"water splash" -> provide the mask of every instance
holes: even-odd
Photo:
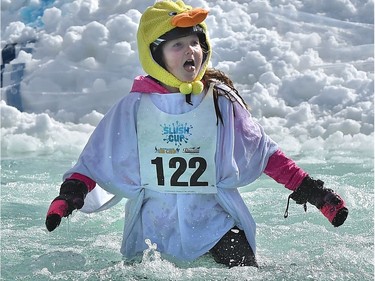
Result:
[[[150,239],[145,239],[145,243],[147,244],[148,248],[143,252],[142,263],[147,263],[151,262],[162,261],[161,255],[160,252],[157,251],[157,245],[156,243],[152,243]]]

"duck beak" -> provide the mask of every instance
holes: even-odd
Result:
[[[183,12],[173,17],[171,22],[173,26],[180,27],[189,27],[194,26],[204,21],[208,15],[208,11],[204,9],[200,8],[194,8],[196,9],[189,10],[185,12]]]

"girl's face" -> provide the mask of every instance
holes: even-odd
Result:
[[[167,71],[168,71],[178,79],[183,82],[190,82],[194,80],[197,76],[201,67],[203,59],[203,52],[197,35],[193,34],[188,36],[168,41],[164,44],[163,49],[163,60]]]

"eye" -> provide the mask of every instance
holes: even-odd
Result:
[[[177,42],[173,44],[173,47],[178,48],[182,46],[182,43],[181,42]]]
[[[200,44],[199,41],[200,40],[193,40],[192,43],[192,45],[196,46]]]
[[[169,12],[169,16],[173,16],[177,15],[177,12]]]

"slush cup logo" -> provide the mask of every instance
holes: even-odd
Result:
[[[193,126],[186,123],[181,123],[177,121],[169,125],[163,124],[165,125],[161,125],[162,129],[163,140],[167,143],[173,143],[177,146],[181,146],[183,143],[187,143],[192,133],[191,133]]]

